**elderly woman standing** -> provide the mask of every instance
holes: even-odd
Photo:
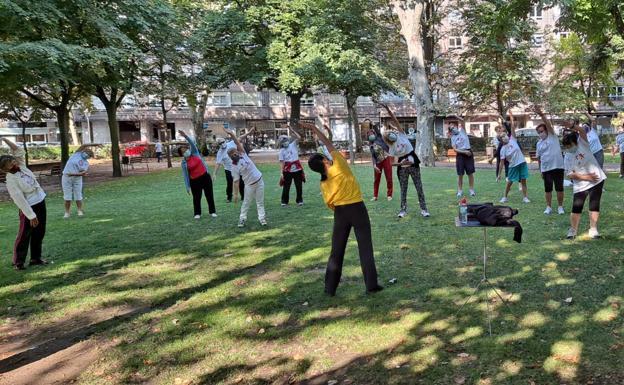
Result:
[[[208,168],[196,145],[195,141],[188,136],[185,132],[181,130],[177,132],[188,141],[188,146],[183,146],[178,149],[179,155],[183,157],[181,165],[187,191],[193,194],[194,219],[201,219],[201,208],[202,192],[205,196],[209,207],[209,212],[212,217],[217,217],[214,200],[212,179],[208,171]]]
[[[290,186],[294,180],[296,190],[296,202],[298,206],[303,206],[302,185],[305,181],[305,175],[299,159],[299,153],[298,142],[300,138],[297,132],[291,129],[292,136],[281,135],[278,140],[280,146],[279,157],[281,168],[281,173],[280,184],[283,188],[281,198],[281,206],[285,208],[289,203]]]
[[[26,257],[30,247],[30,265],[44,265],[48,263],[41,257],[43,239],[45,235],[47,214],[45,202],[46,195],[37,181],[35,175],[25,166],[24,153],[16,144],[5,138],[0,138],[10,147],[12,155],[6,155],[0,156],[0,170],[6,173],[6,186],[11,198],[19,209],[20,226],[15,243],[13,257],[13,265],[16,270],[24,270]]]

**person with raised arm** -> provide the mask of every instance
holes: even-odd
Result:
[[[235,132],[230,130],[225,130],[237,147],[228,149],[228,155],[232,161],[232,176],[234,184],[234,202],[238,201],[239,184],[241,180],[244,182],[244,198],[241,207],[238,226],[240,228],[245,227],[247,220],[247,216],[252,200],[256,201],[257,212],[259,223],[263,226],[267,225],[264,203],[264,183],[262,174],[257,168],[246,152],[240,140],[236,136]],[[254,131],[253,127],[246,135],[240,136],[242,138]]]
[[[63,192],[65,213],[63,218],[70,218],[71,214],[71,202],[75,201],[77,209],[77,216],[84,216],[83,205],[83,177],[86,176],[89,168],[89,159],[94,157],[94,152],[89,147],[94,145],[81,145],[78,149],[68,160],[63,170],[61,182]]]
[[[45,202],[46,194],[39,184],[34,174],[26,167],[24,150],[11,141],[5,138],[0,138],[0,142],[3,141],[10,147],[11,155],[0,155],[0,171],[6,172],[6,185],[9,195],[19,210],[19,228],[14,247],[13,256],[13,265],[16,270],[24,270],[26,258],[30,248],[30,265],[46,265],[47,261],[42,258],[42,245],[46,230],[47,211]]]
[[[558,207],[558,214],[564,214],[565,212],[563,205],[564,195],[564,161],[561,148],[558,137],[549,121],[537,125],[536,130],[540,138],[536,146],[536,152],[542,177],[544,182],[545,198],[547,206],[543,214],[548,215],[552,213],[552,197],[553,185],[556,192]]]
[[[388,152],[390,156],[397,157],[397,162],[393,165],[397,165],[397,173],[400,185],[401,193],[401,207],[397,217],[402,218],[407,215],[407,193],[410,175],[417,191],[422,217],[430,217],[427,207],[419,167],[420,161],[399,122],[395,115],[386,104],[377,102],[388,112],[392,122],[388,124],[393,128],[385,131],[383,135],[383,139],[389,148]]]
[[[378,126],[372,125],[371,129],[367,133],[374,172],[374,177],[373,196],[372,201],[377,201],[382,174],[383,172],[385,175],[387,190],[387,199],[388,201],[392,200],[393,194],[393,180],[392,171],[393,157],[388,154],[389,148],[382,138]]]
[[[353,227],[357,240],[361,267],[362,269],[367,293],[376,293],[384,288],[378,284],[377,272],[374,259],[370,219],[362,197],[359,185],[347,162],[328,139],[315,124],[308,123],[300,123],[301,126],[312,130],[328,149],[333,158],[333,162],[318,152],[311,156],[308,162],[309,168],[321,175],[320,187],[325,203],[334,213],[334,220],[331,251],[327,265],[325,277],[325,293],[331,296],[335,295],[341,277],[345,251],[350,233]]]
[[[209,207],[209,214],[213,217],[217,217],[214,199],[212,178],[209,173],[209,169],[197,147],[196,142],[183,131],[179,129],[178,133],[187,140],[188,146],[181,146],[178,150],[179,155],[183,157],[181,165],[183,175],[187,192],[192,194],[194,211],[194,219],[201,219],[201,208],[202,192],[205,196]]]
[[[280,186],[282,186],[281,205],[283,208],[289,204],[289,198],[290,188],[293,181],[296,189],[296,202],[298,206],[303,206],[303,184],[305,181],[305,174],[299,158],[299,150],[298,143],[301,138],[298,132],[289,127],[291,136],[282,135],[278,138],[278,142],[280,149],[278,158],[281,166]]]
[[[502,133],[501,138],[503,145],[501,149],[501,160],[507,160],[509,163],[505,192],[503,198],[501,198],[500,203],[504,203],[508,202],[508,194],[514,182],[519,182],[523,196],[523,203],[530,203],[528,196],[527,186],[526,181],[529,176],[527,163],[525,158],[515,136],[515,129],[512,125],[508,125],[509,135],[505,132]],[[499,167],[499,172],[497,177],[497,181],[501,181],[501,176],[504,166],[502,161]]]
[[[475,196],[474,183],[475,163],[473,153],[471,149],[469,138],[463,125],[459,129],[457,123],[453,122],[448,125],[448,131],[451,141],[451,146],[457,152],[456,161],[456,171],[458,178],[457,198],[461,198],[463,195],[463,180],[464,174],[468,175],[469,183],[469,190],[470,196]]]
[[[233,189],[232,166],[232,162],[228,154],[228,150],[232,148],[237,148],[234,142],[230,140],[226,140],[225,138],[218,138],[217,141],[219,148],[216,155],[216,160],[213,175],[215,182],[220,167],[223,166],[226,180],[226,195],[227,203],[231,203],[233,195]],[[238,190],[242,199],[244,199],[244,183],[241,179],[239,182],[239,188]]]
[[[601,199],[604,183],[607,177],[592,153],[586,131],[578,125],[578,121],[570,118],[565,124],[569,132],[565,134],[562,140],[562,145],[565,152],[564,166],[566,175],[573,183],[573,199],[572,212],[570,216],[570,227],[567,234],[567,239],[574,239],[577,235],[581,216],[585,200],[589,197],[589,236],[594,239],[600,238],[598,226]]]

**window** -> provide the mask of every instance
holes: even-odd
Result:
[[[330,94],[329,97],[329,104],[333,106],[344,106],[346,101],[344,96],[336,94]]]
[[[451,49],[455,49],[462,48],[462,38],[460,37],[450,37],[449,40],[449,48]]]
[[[459,95],[455,92],[449,91],[448,94],[448,100],[450,105],[455,105],[459,104]]]
[[[624,100],[624,86],[615,86],[617,87],[612,87],[609,96],[608,96],[610,100]]]
[[[41,134],[34,134],[32,135],[31,136],[31,140],[34,142],[45,142],[45,135]]]
[[[286,95],[282,93],[273,92],[269,92],[269,101],[270,105],[285,105],[286,103]]]
[[[532,38],[532,41],[533,47],[538,47],[536,48],[542,47],[544,42],[544,38],[543,34],[534,34]]]
[[[369,106],[373,105],[373,102],[371,97],[358,97],[356,103],[359,106]]]
[[[259,92],[247,92],[243,91],[241,92],[231,92],[231,106],[261,106],[261,101],[259,97]]]
[[[311,96],[303,96],[300,100],[300,105],[303,106],[314,106],[315,104],[314,99],[314,95],[309,95]]]
[[[564,32],[559,32],[559,34],[558,35],[560,40],[563,39],[565,39],[569,37],[570,36],[570,32],[566,31]]]
[[[229,93],[227,92],[214,92],[209,95],[208,100],[208,105],[215,106],[228,106],[229,104],[229,97],[228,99]]]
[[[542,9],[541,5],[534,5],[532,9],[530,14],[531,18],[535,19],[536,20],[541,20],[542,18]]]

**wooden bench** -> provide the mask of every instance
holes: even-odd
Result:
[[[46,170],[39,172],[38,176],[40,181],[42,180],[42,177],[61,177],[62,175],[62,169],[60,164],[56,164],[51,166],[48,170]]]
[[[454,148],[453,150],[452,148],[447,150],[447,161],[450,162],[451,160],[451,158],[455,158],[457,157],[457,153]]]
[[[145,164],[146,168],[149,173],[149,159],[142,156],[130,156],[132,157],[128,157],[128,161],[127,163],[122,161],[122,162],[125,166],[126,172],[130,171],[128,169],[130,166],[134,171],[134,165],[137,164]]]

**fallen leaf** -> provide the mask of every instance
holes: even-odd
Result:
[[[402,244],[398,247],[402,250],[405,250],[410,248],[411,247],[407,244]]]
[[[336,380],[329,380],[327,383],[327,385],[335,385],[339,382]]]
[[[465,383],[466,379],[465,377],[461,376],[459,377],[455,377],[454,379],[454,383],[458,385],[461,385]]]
[[[280,287],[280,291],[283,293],[286,293],[287,292],[287,288],[282,287],[281,289]]]
[[[250,316],[249,315],[246,319],[246,323],[247,322],[249,323],[253,321],[253,318]]]
[[[307,301],[303,303],[303,306],[308,306],[309,304]]]
[[[263,328],[261,328],[258,332],[258,334],[264,334],[265,333],[265,329]]]
[[[393,278],[389,280],[390,285],[391,284],[395,284],[397,282],[397,278]]]
[[[179,319],[173,319],[172,322],[174,325],[178,325],[179,323]]]
[[[301,354],[298,353],[294,355],[293,358],[296,361],[300,361],[304,360],[305,357]]]
[[[457,356],[461,358],[465,358],[469,357],[469,354],[464,352],[460,353]]]

